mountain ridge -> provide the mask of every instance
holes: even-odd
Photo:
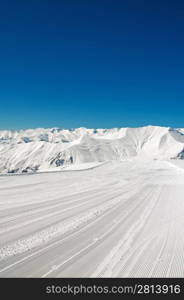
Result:
[[[13,131],[9,130],[0,130],[0,173],[22,173],[50,170],[55,168],[60,169],[72,164],[76,164],[117,160],[119,161],[138,158],[143,159],[171,159],[175,158],[184,159],[184,128],[178,128],[166,127],[149,125],[142,127],[133,127],[105,129],[94,129],[82,127],[74,129],[50,128],[42,128]]]

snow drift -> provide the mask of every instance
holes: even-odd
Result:
[[[174,159],[172,158],[184,159],[184,129],[173,129],[168,127],[146,126],[147,127],[133,128],[95,129],[80,128],[69,130],[56,128],[46,129],[34,129],[15,131],[0,131],[0,173],[23,173],[50,170],[60,169],[72,164],[78,164],[96,162],[102,162],[115,160],[119,161],[136,158],[159,159]]]

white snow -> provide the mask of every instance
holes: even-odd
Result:
[[[135,128],[93,129],[80,128],[72,130],[63,130],[55,128],[49,129],[44,129],[22,130],[18,132],[14,131],[0,131],[0,173],[26,173],[60,170],[71,165],[80,165],[86,163],[98,163],[115,160],[116,161],[126,160],[131,158],[140,157],[152,159],[167,159],[180,157],[181,159],[184,155],[184,140],[183,129],[172,129],[164,127],[151,126]]]
[[[183,263],[184,259],[184,238],[183,234],[184,220],[184,162],[183,158],[184,140],[183,129],[173,129],[162,127],[148,126],[139,128],[101,129],[96,130],[83,128],[73,130],[47,129],[38,129],[15,132],[11,131],[0,131],[0,138],[0,277],[157,277],[184,277]]]

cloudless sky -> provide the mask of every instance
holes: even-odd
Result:
[[[134,127],[146,125],[159,125],[177,127],[184,127],[184,1],[174,0],[144,0],[72,0],[7,0],[1,1],[0,12],[0,129],[13,129],[43,127],[62,127],[66,128],[83,127]]]

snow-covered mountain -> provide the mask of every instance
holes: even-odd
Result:
[[[93,162],[103,162],[111,160],[124,160],[136,158],[159,159],[166,159],[177,158],[184,159],[184,129],[173,129],[168,127],[146,126],[147,127],[133,128],[94,129],[81,128],[69,130],[56,128],[46,129],[34,129],[15,131],[0,131],[0,173],[16,173],[40,171],[58,169],[65,167],[70,164],[77,164]]]

